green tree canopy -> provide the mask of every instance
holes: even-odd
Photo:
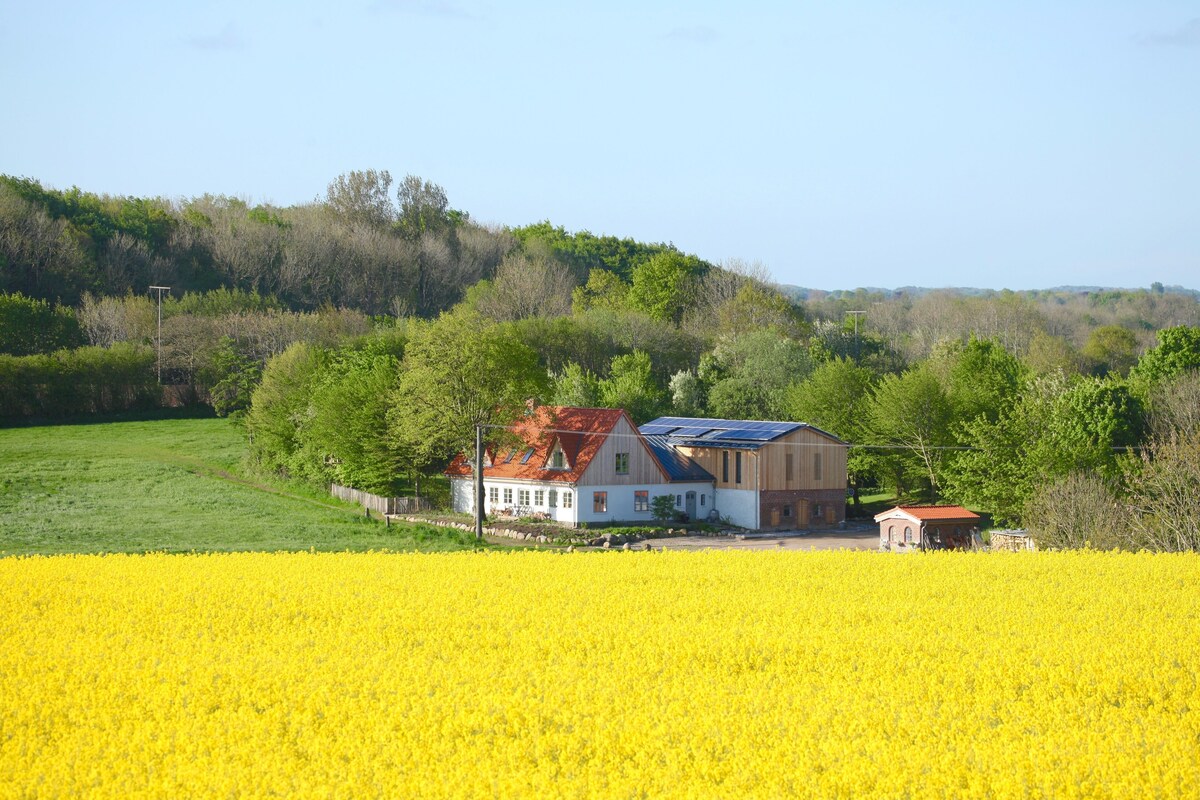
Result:
[[[666,251],[657,254],[634,270],[631,290],[628,299],[631,306],[656,320],[678,323],[683,313],[692,302],[697,280],[704,275],[705,264],[693,256],[686,256],[676,251]]]
[[[926,363],[899,375],[886,375],[879,384],[867,408],[868,429],[872,443],[885,448],[882,458],[889,464],[898,495],[903,495],[910,486],[922,485],[922,493],[931,500],[937,499],[939,480],[949,447],[955,445],[950,429],[954,415],[953,406],[940,381]]]
[[[389,426],[394,439],[422,468],[442,463],[459,451],[472,452],[476,426],[509,425],[520,416],[528,400],[547,396],[549,387],[545,368],[540,364],[536,353],[518,339],[510,325],[493,323],[469,312],[445,313],[435,321],[413,325],[402,366],[400,381],[392,399]]]
[[[624,409],[638,425],[660,415],[666,405],[666,397],[653,378],[649,354],[636,350],[632,353],[615,357],[612,362],[609,377],[600,381],[599,385],[601,401],[605,407]]]
[[[1135,378],[1143,382],[1152,383],[1171,378],[1189,370],[1200,369],[1200,327],[1190,326],[1178,326],[1160,330],[1157,335],[1157,345],[1146,352],[1139,360],[1131,373]]]

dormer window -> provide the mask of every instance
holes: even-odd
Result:
[[[562,449],[561,444],[556,444],[550,456],[547,468],[552,469],[567,469],[567,464],[565,454]]]

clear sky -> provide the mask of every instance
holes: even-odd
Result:
[[[1068,284],[1143,287],[1154,281],[1200,288],[1200,0],[958,2],[484,2],[473,0],[381,0],[234,2],[0,0],[0,172],[37,178],[45,185],[119,195],[186,197],[213,192],[284,205],[312,201],[338,173],[370,167],[441,183],[454,205],[480,222],[519,225],[546,219],[570,229],[672,243],[711,261],[759,261],[781,282],[826,289],[910,285],[1029,289]]]

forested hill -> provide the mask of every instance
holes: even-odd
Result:
[[[591,269],[600,268],[628,285],[636,267],[663,253],[680,259],[690,272],[702,274],[712,266],[665,244],[648,244],[585,232],[572,234],[547,222],[511,229],[480,226],[466,212],[453,209],[443,188],[410,174],[395,187],[387,171],[366,170],[347,173],[330,182],[323,198],[297,207],[252,206],[237,197],[211,195],[176,201],[159,198],[112,197],[76,189],[48,189],[35,179],[0,176],[0,291],[76,306],[85,294],[104,296],[144,293],[150,284],[171,286],[175,296],[220,288],[273,296],[295,311],[331,306],[374,314],[433,316],[457,303],[480,280],[494,278],[507,258],[516,262],[509,272],[531,260],[546,270],[545,291],[559,291],[568,303],[573,287],[587,282]]]

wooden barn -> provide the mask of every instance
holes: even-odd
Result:
[[[663,417],[640,426],[640,432],[649,439],[670,447],[715,477],[716,501],[715,515],[748,529],[771,530],[832,527],[844,522],[846,510],[847,470],[847,444],[833,435],[805,423],[673,417]]]

